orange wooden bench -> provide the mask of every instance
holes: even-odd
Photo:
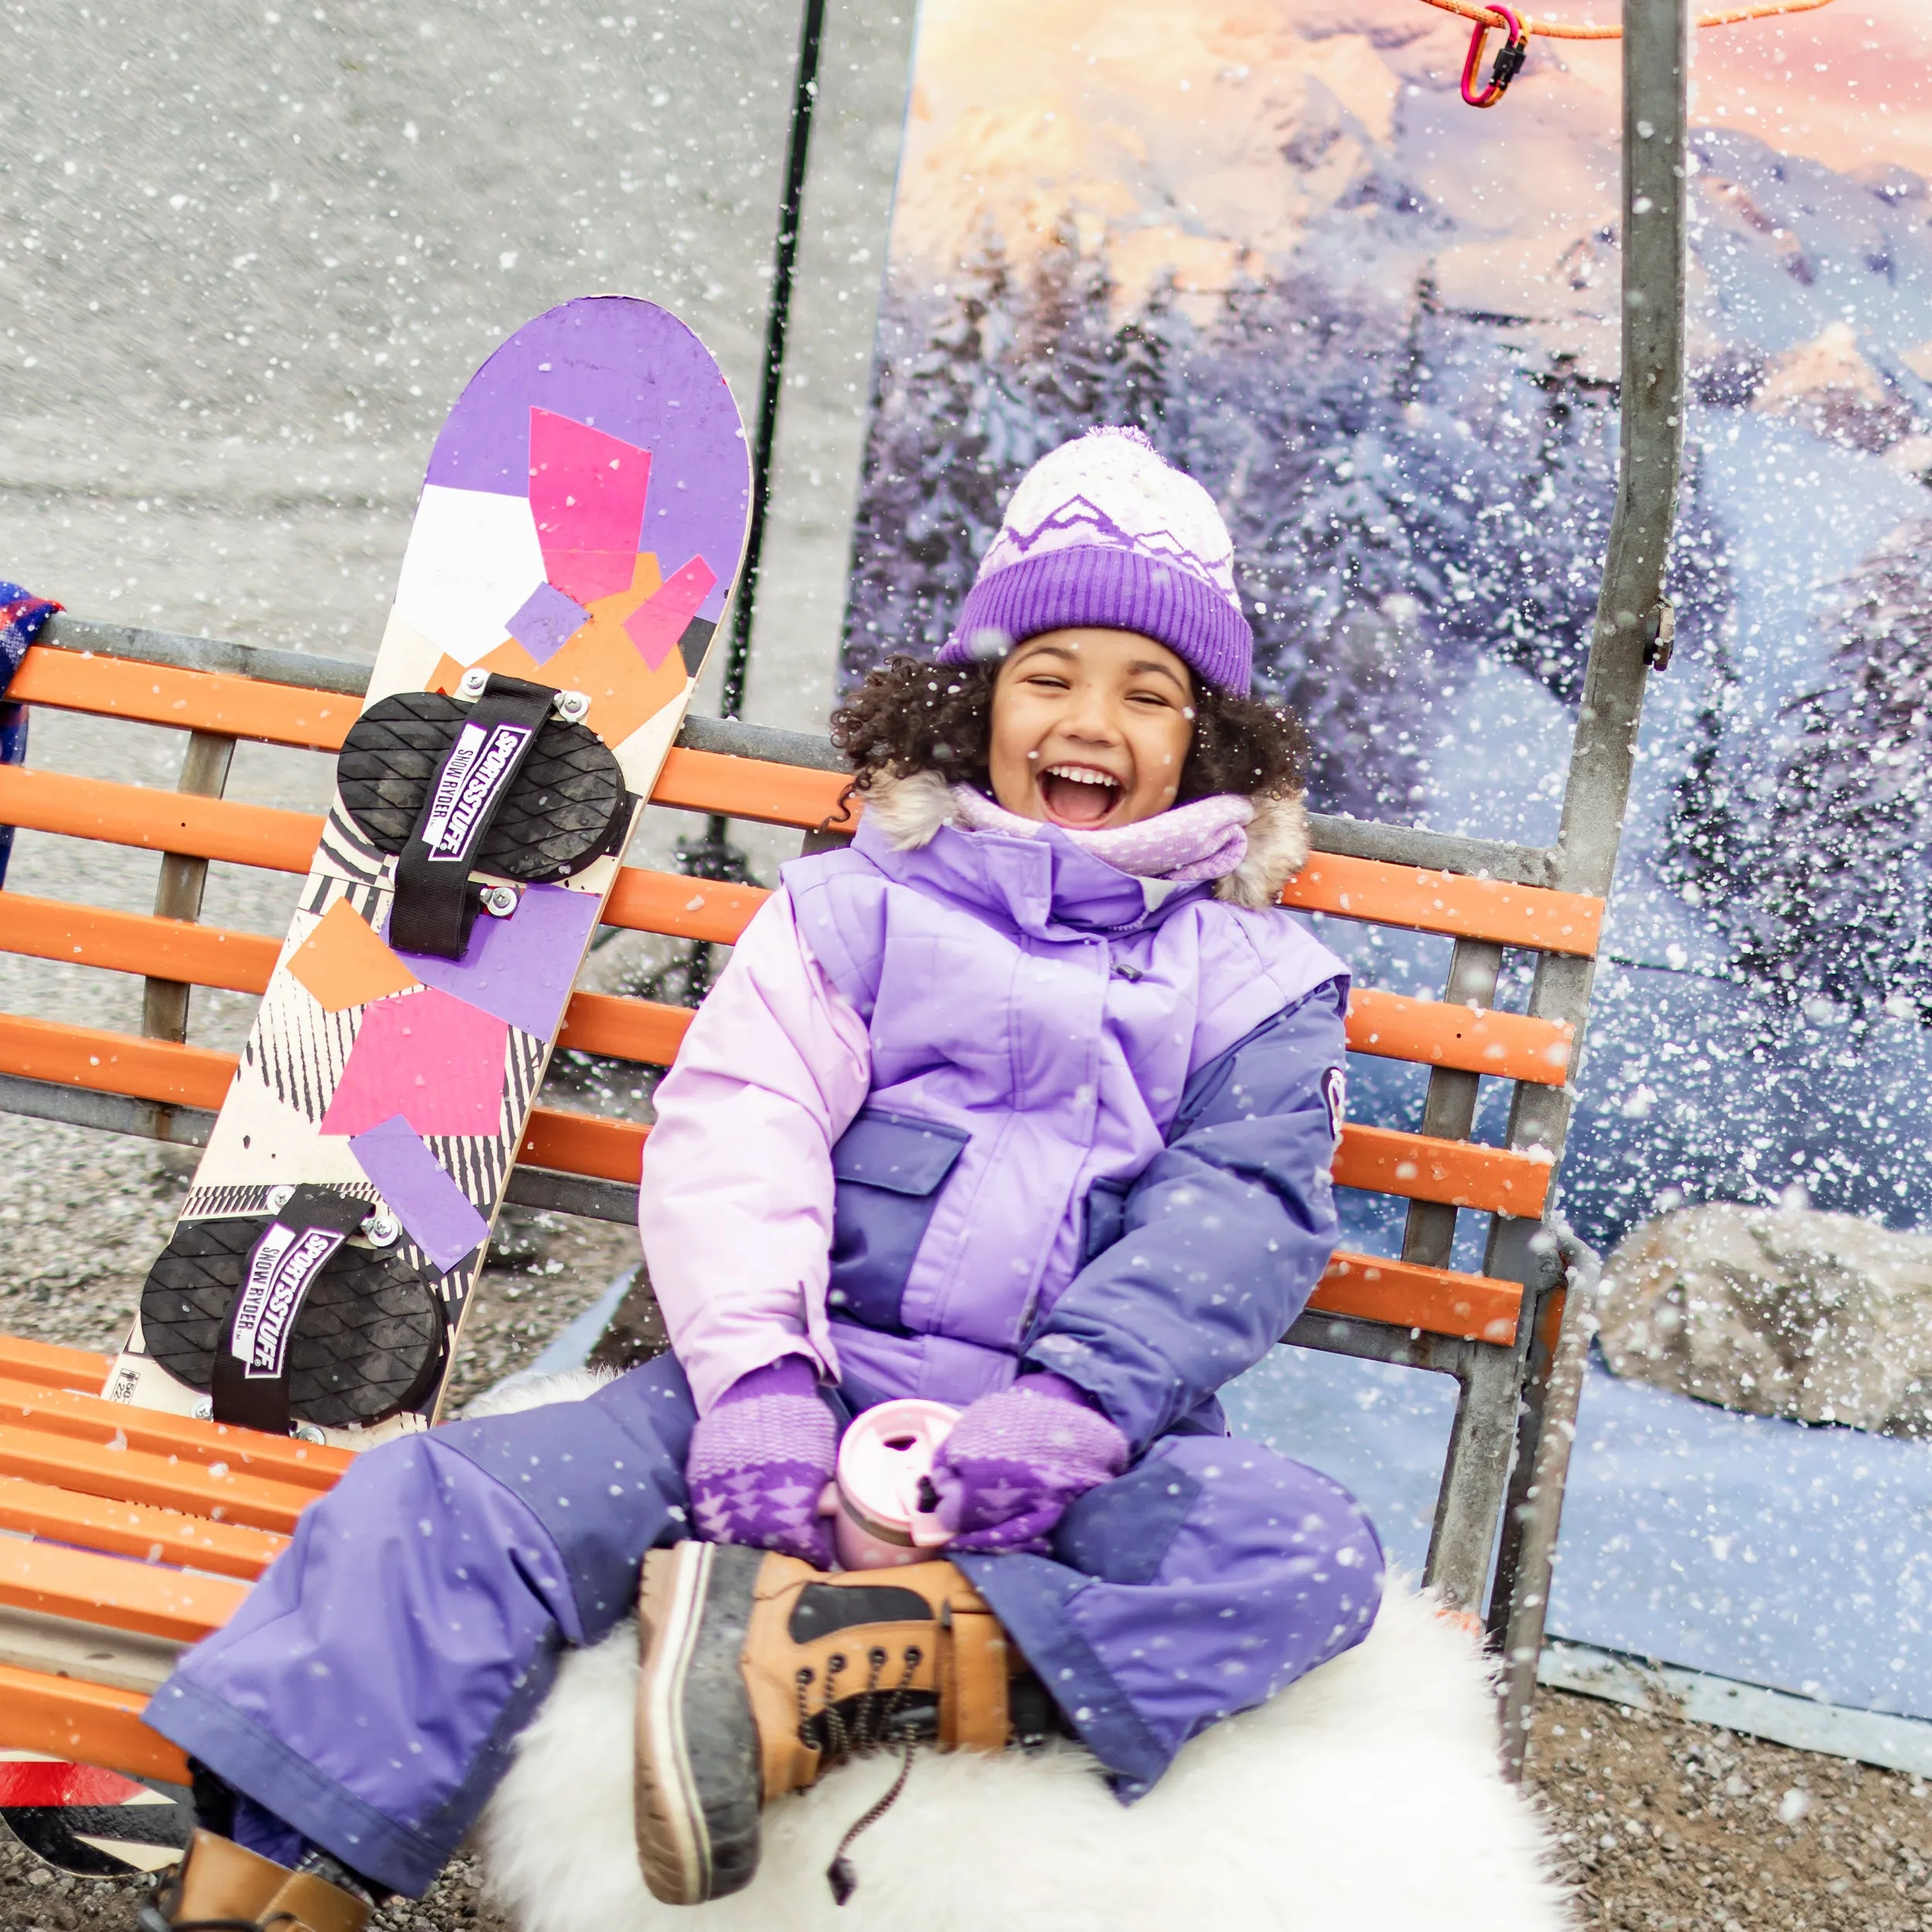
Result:
[[[1315,854],[1284,897],[1301,911],[1447,936],[1454,942],[1444,997],[1425,1000],[1361,988],[1347,1017],[1352,1050],[1428,1069],[1419,1131],[1350,1121],[1334,1166],[1338,1185],[1398,1196],[1408,1204],[1400,1254],[1338,1253],[1288,1342],[1450,1373],[1461,1386],[1432,1537],[1428,1576],[1461,1605],[1482,1604],[1512,1465],[1529,1470],[1563,1300],[1562,1257],[1544,1222],[1563,1115],[1538,1112],[1537,1096],[1560,1103],[1577,1046],[1573,1021],[1492,1008],[1505,951],[1587,964],[1597,945],[1601,900],[1548,887],[1548,853],[1369,824],[1316,819]],[[155,912],[114,911],[18,891],[0,892],[0,951],[145,980],[142,1034],[0,1013],[0,1108],[192,1145],[204,1141],[235,1060],[186,1038],[189,988],[263,991],[280,941],[198,923],[210,862],[305,873],[321,822],[316,815],[231,801],[219,795],[237,740],[332,754],[359,710],[360,665],[57,618],[27,657],[9,698],[185,733],[182,786],[175,791],[20,767],[0,767],[0,825],[151,851],[161,857]],[[176,1650],[223,1622],[346,1454],[105,1402],[105,1358],[0,1336],[0,1744],[170,1779],[185,1775],[180,1757],[138,1719]],[[665,763],[652,805],[811,830],[838,815],[844,781],[825,741],[693,717]],[[546,1105],[534,1114],[509,1192],[512,1202],[617,1220],[632,1219],[645,1124]],[[760,889],[627,867],[608,905],[609,925],[730,944],[766,896]],[[591,1055],[653,1066],[668,1063],[692,1017],[687,1009],[578,991],[560,1044]],[[1483,1079],[1515,1084],[1509,1145],[1483,1145],[1471,1138]],[[1458,1215],[1490,1217],[1485,1272],[1450,1266]],[[1506,1638],[1522,1596],[1507,1543],[1488,1607],[1492,1628]]]

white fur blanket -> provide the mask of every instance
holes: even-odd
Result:
[[[643,1888],[631,1836],[631,1732],[637,1631],[628,1622],[600,1646],[570,1656],[483,1820],[481,1840],[494,1891],[521,1932],[983,1932],[990,1926],[1051,1932],[1558,1932],[1572,1921],[1534,1808],[1500,1777],[1490,1676],[1471,1638],[1398,1580],[1366,1641],[1257,1709],[1221,1724],[1189,1745],[1152,1793],[1129,1808],[1112,1798],[1084,1750],[1071,1743],[997,1757],[921,1753],[900,1800],[851,1850],[859,1888],[846,1907],[835,1906],[824,1874],[840,1836],[891,1783],[897,1760],[882,1757],[836,1767],[812,1791],[769,1809],[760,1876],[744,1893],[699,1909],[661,1906]],[[489,1406],[498,1410],[585,1393],[592,1383],[560,1376]]]

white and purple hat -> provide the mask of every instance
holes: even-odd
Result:
[[[1250,689],[1253,638],[1233,580],[1232,539],[1215,502],[1202,485],[1166,462],[1139,430],[1101,427],[1062,445],[1036,462],[1016,488],[939,661],[950,664],[1000,655],[1026,638],[1063,628],[1092,627],[1131,630],[1163,643],[1213,687],[1244,696]]]

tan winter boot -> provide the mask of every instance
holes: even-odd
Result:
[[[1008,1682],[1017,1662],[990,1607],[951,1563],[934,1562],[883,1570],[826,1574],[798,1560],[733,1546],[688,1542],[645,1557],[640,1611],[644,1649],[638,1716],[636,1823],[641,1860],[651,1892],[665,1903],[697,1904],[743,1889],[757,1872],[761,1804],[814,1784],[825,1765],[848,1753],[924,1736],[944,1749],[1002,1750],[1011,1735]]]
[[[291,1871],[209,1831],[196,1832],[182,1866],[164,1882],[155,1899],[141,1913],[140,1932],[194,1932],[201,1927],[233,1932],[252,1925],[263,1932],[364,1932],[372,1910],[367,1902],[311,1873]]]

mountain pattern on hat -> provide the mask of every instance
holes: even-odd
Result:
[[[939,661],[951,663],[1001,655],[1017,643],[1050,630],[1090,627],[1124,629],[1151,637],[1175,651],[1210,685],[1245,694],[1251,684],[1253,637],[1234,580],[1232,540],[1216,503],[1202,485],[1166,462],[1139,430],[1108,427],[1094,429],[1051,451],[1033,465],[1015,489]]]

